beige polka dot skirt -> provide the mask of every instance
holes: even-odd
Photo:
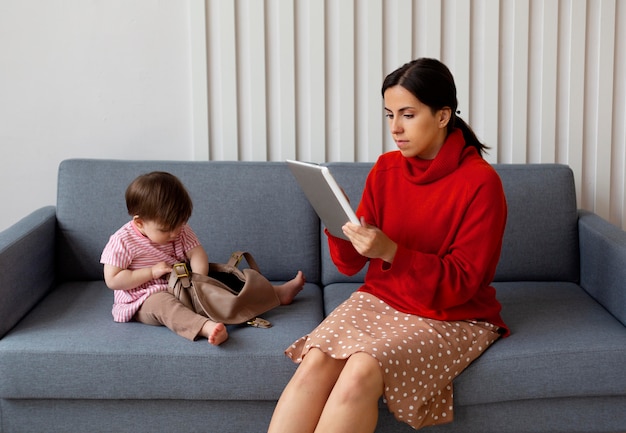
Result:
[[[299,339],[284,352],[294,361],[299,363],[311,348],[318,348],[335,359],[346,359],[356,352],[366,352],[378,360],[383,373],[385,386],[383,398],[389,409],[398,420],[405,422],[416,429],[424,426],[447,423],[453,420],[453,396],[452,381],[459,374],[492,343],[499,338],[498,327],[485,322],[462,321],[454,322],[437,321],[399,312],[374,296],[363,292],[354,292],[350,298],[340,305],[310,334]]]

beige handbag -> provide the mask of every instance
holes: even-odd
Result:
[[[259,271],[257,263],[249,253],[239,251],[232,254],[227,264],[209,263],[209,276],[194,273],[190,273],[186,263],[179,263],[174,265],[169,280],[168,290],[187,307],[203,315],[216,322],[227,324],[238,324],[245,323],[257,327],[270,327],[271,323],[257,316],[281,304],[272,285]],[[242,270],[237,267],[242,258],[246,259],[249,267]]]

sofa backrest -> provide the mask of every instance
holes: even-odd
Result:
[[[579,260],[576,198],[573,174],[570,168],[564,165],[552,164],[495,164],[494,167],[500,176],[504,188],[508,209],[508,218],[504,236],[501,256],[494,281],[577,281],[579,277]],[[354,208],[358,205],[366,177],[373,164],[330,163],[330,170],[350,198]],[[322,279],[323,285],[338,282],[363,282],[363,271],[355,276],[347,277],[338,272],[329,257],[327,243],[323,238],[322,245]]]
[[[58,233],[57,270],[62,280],[93,280],[102,278],[101,253],[111,234],[130,219],[125,206],[124,194],[129,183],[140,174],[157,170],[170,172],[180,178],[187,188],[194,203],[194,210],[189,222],[207,251],[210,261],[225,262],[234,250],[244,250],[252,253],[263,273],[271,280],[289,280],[300,268],[310,282],[320,282],[320,223],[284,162],[248,162],[132,161],[75,159],[63,161],[59,167],[57,209]]]
[[[244,162],[134,161],[75,159],[63,161],[59,168],[57,211],[59,241],[57,259],[57,274],[64,280],[102,279],[101,252],[110,235],[129,219],[125,208],[124,193],[128,184],[140,174],[155,170],[169,171],[179,177],[187,187],[194,202],[194,211],[190,222],[208,253],[211,261],[225,262],[231,252],[238,249],[250,251],[267,277],[273,280],[291,279],[298,269],[302,269],[308,281],[326,284],[335,282],[362,281],[365,270],[350,278],[339,273],[329,258],[327,243],[317,218],[285,164],[281,162]],[[495,276],[495,281],[546,280],[577,281],[579,273],[577,213],[573,173],[568,166],[554,164],[494,164],[502,180],[509,212],[501,257]],[[360,199],[364,183],[373,163],[328,163],[330,169],[356,208]]]
[[[494,281],[564,281],[577,282],[579,278],[578,216],[573,172],[568,166],[556,164],[496,164],[495,167],[502,181],[507,201],[508,216],[501,256]]]

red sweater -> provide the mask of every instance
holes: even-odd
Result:
[[[378,259],[372,259],[366,275],[364,284],[359,290],[373,294],[397,310],[437,320],[483,320],[503,328],[505,335],[509,332],[500,315],[501,306],[491,285],[500,254],[507,213],[506,202],[500,178],[492,167],[471,146],[466,148],[462,133],[457,129],[450,135],[434,160],[430,161],[414,158],[406,159],[398,150],[381,155],[368,176],[357,215],[378,228],[399,245],[392,265]],[[331,256],[339,271],[350,276],[356,273],[370,260],[357,253],[350,242],[328,235]]]

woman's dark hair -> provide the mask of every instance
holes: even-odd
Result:
[[[481,143],[467,123],[457,115],[457,109],[458,103],[454,79],[447,66],[435,59],[427,58],[419,58],[404,65],[388,75],[383,82],[382,91],[383,98],[386,90],[391,87],[399,85],[411,92],[419,101],[430,107],[433,113],[447,106],[451,109],[451,116],[447,126],[447,135],[455,128],[459,128],[462,132],[467,146],[474,146],[481,156],[488,147]]]
[[[191,215],[193,207],[192,201],[182,182],[171,173],[156,171],[138,176],[127,188],[125,196],[128,213],[132,216],[136,215],[147,221],[154,221],[162,225],[164,230],[172,230],[187,222]]]

